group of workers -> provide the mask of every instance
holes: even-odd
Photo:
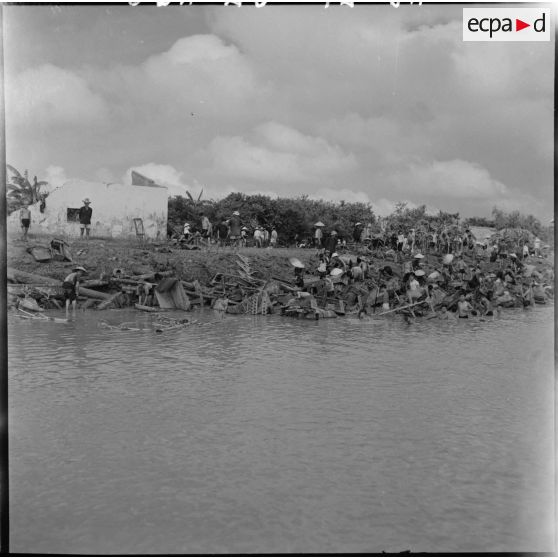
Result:
[[[410,255],[403,262],[377,267],[374,263],[374,259],[362,256],[348,256],[322,249],[318,256],[318,263],[315,273],[317,279],[307,280],[302,267],[295,267],[295,285],[310,293],[323,305],[343,301],[345,307],[358,309],[360,317],[379,311],[391,311],[402,308],[411,316],[422,315],[426,310],[432,318],[437,316],[443,319],[491,316],[502,307],[525,306],[546,302],[553,294],[554,275],[551,267],[542,272],[514,254],[494,265],[489,261],[470,258],[463,254],[450,254],[426,257],[418,251]]]
[[[278,247],[278,233],[275,226],[254,225],[252,233],[250,228],[242,224],[239,211],[234,211],[229,218],[223,217],[215,227],[204,213],[200,214],[201,225],[198,229],[189,222],[184,223],[182,233],[178,239],[178,242],[195,242],[200,238],[209,243],[215,243],[221,247],[229,245],[235,247],[246,247],[249,243],[250,235],[253,241],[249,244],[259,248],[266,247]],[[173,236],[173,231],[169,229],[169,236]]]

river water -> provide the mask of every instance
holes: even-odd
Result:
[[[314,322],[271,316],[214,316],[211,310],[190,314],[200,322],[184,329],[166,333],[109,331],[96,325],[103,318],[114,324],[132,320],[147,328],[153,317],[125,310],[79,313],[71,324],[43,323],[9,317],[10,477],[11,553],[127,554],[218,553],[477,552],[553,552],[554,405],[553,308],[508,311],[495,321],[404,323],[399,317],[363,322],[350,318]]]

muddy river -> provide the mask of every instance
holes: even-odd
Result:
[[[553,552],[554,401],[553,308],[540,306],[532,310],[514,310],[493,321],[405,323],[399,318],[362,322],[349,318],[316,322],[269,316],[214,316],[211,310],[190,314],[200,322],[185,329],[159,334],[148,331],[116,332],[98,327],[97,321],[135,321],[140,328],[148,328],[153,317],[130,311],[79,312],[72,324],[44,323],[9,317],[9,377],[11,553],[109,554],[411,552]]]

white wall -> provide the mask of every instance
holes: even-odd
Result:
[[[120,237],[136,236],[133,218],[142,218],[146,238],[166,238],[166,232],[168,209],[168,192],[166,187],[135,186],[118,184],[107,184],[73,180],[52,191],[46,200],[45,212],[41,214],[38,203],[31,207],[32,217],[30,232],[38,231],[67,236],[79,236],[80,232],[79,222],[67,222],[67,208],[80,208],[85,198],[90,198],[92,207],[91,236]],[[19,227],[19,210],[9,215],[8,224],[11,230]]]

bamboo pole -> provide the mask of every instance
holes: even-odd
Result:
[[[40,285],[44,285],[58,287],[62,287],[62,281],[52,278],[24,272],[8,267],[7,274],[8,279],[18,283]],[[94,298],[107,300],[111,298],[110,294],[97,291],[79,286],[79,294],[84,295],[90,298]]]

